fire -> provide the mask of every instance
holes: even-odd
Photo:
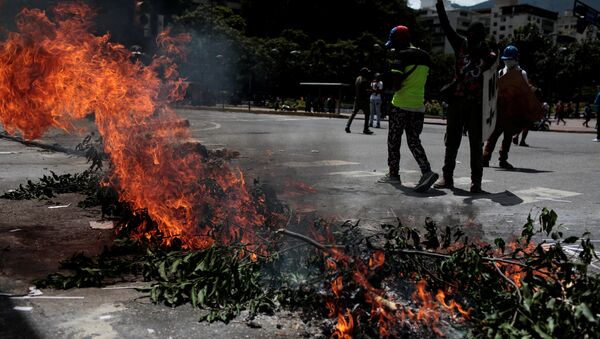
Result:
[[[58,4],[50,15],[38,9],[23,9],[17,17],[17,32],[9,33],[7,40],[0,43],[0,122],[10,134],[20,132],[26,140],[38,138],[52,127],[74,132],[73,122],[94,113],[98,130],[103,138],[105,150],[113,164],[110,182],[118,191],[120,199],[129,203],[137,211],[147,211],[167,245],[175,238],[179,238],[185,248],[206,248],[218,241],[227,244],[238,241],[248,244],[258,244],[254,228],[265,223],[265,217],[257,212],[257,203],[248,192],[242,175],[223,165],[216,166],[209,164],[199,145],[192,140],[188,127],[168,104],[182,97],[185,92],[184,81],[179,77],[173,57],[182,53],[182,46],[190,40],[187,35],[171,36],[166,33],[159,37],[157,43],[167,51],[167,56],[157,57],[149,67],[131,60],[131,55],[125,46],[110,42],[109,35],[96,36],[89,33],[94,12],[88,6],[80,4]],[[260,254],[260,248],[248,248]]]
[[[349,339],[353,338],[352,333],[354,329],[354,322],[353,317],[350,311],[347,308],[345,314],[341,313],[338,314],[338,320],[335,331],[332,335],[332,338]]]
[[[369,261],[369,267],[371,270],[375,270],[379,268],[384,265],[385,259],[385,254],[383,251],[379,250],[380,251],[376,251],[370,256]]]
[[[450,303],[446,303],[446,297],[443,291],[439,290],[438,289],[438,293],[436,295],[436,299],[439,303],[441,305],[447,310],[451,312],[455,310],[459,312],[463,317],[468,319],[470,316],[471,310],[465,311],[462,307],[462,306],[457,303],[453,300],[450,301]]]

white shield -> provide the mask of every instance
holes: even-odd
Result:
[[[497,59],[492,67],[483,73],[483,84],[482,117],[482,140],[486,141],[495,128],[497,117],[498,77],[498,73],[497,71],[499,62]]]

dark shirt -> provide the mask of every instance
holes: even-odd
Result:
[[[356,78],[355,85],[355,101],[359,103],[369,103],[370,101],[370,96],[371,92],[370,85],[370,81],[367,77],[363,76],[359,76]]]
[[[481,42],[478,46],[469,46],[466,38],[461,36],[451,27],[443,4],[436,4],[436,6],[441,25],[454,51],[456,60],[455,65],[455,74],[454,79],[456,82],[456,89],[454,95],[467,98],[481,100],[483,92],[483,72],[489,69],[494,63],[496,59],[496,55],[490,49],[485,42]]]

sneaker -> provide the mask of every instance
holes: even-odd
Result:
[[[514,168],[514,166],[507,161],[500,161],[499,163],[499,167],[504,169],[513,170]]]
[[[592,142],[600,142],[600,138],[596,138],[592,140],[594,141]]]
[[[529,147],[530,146],[526,143],[522,141],[519,143],[519,146],[525,147]]]
[[[384,183],[401,184],[401,180],[399,175],[391,175],[390,173],[386,173],[383,177],[377,180],[377,183]]]
[[[513,144],[518,145],[518,138],[513,138],[512,140]]]
[[[439,180],[433,185],[434,188],[439,189],[449,189],[454,188],[453,179],[445,178],[443,178]]]
[[[472,183],[470,189],[470,193],[476,194],[485,192],[482,189],[480,184],[478,184]]]
[[[483,163],[483,167],[489,167],[489,160],[485,160],[484,158]]]
[[[363,130],[363,134],[365,134],[370,135],[375,133],[369,130],[365,130],[364,132]]]
[[[348,127],[346,127],[345,130],[346,133],[351,133],[350,128]]]
[[[416,192],[421,193],[426,192],[431,186],[439,178],[438,174],[431,171],[428,172],[424,174],[423,174],[418,184],[414,188]]]

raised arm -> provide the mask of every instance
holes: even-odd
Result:
[[[458,51],[464,42],[464,38],[459,35],[452,27],[449,22],[448,18],[443,1],[444,0],[437,0],[436,7],[438,16],[443,30],[450,43],[455,51],[456,52]]]

